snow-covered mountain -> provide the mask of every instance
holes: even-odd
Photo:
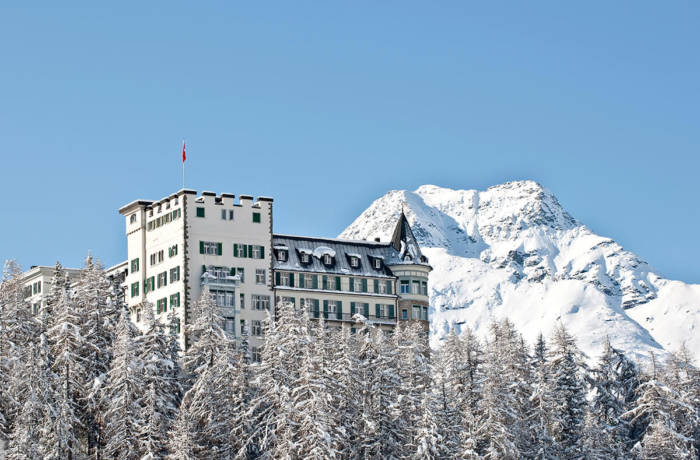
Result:
[[[578,338],[581,348],[591,357],[597,356],[607,334],[614,345],[640,358],[647,356],[649,351],[675,351],[683,342],[700,357],[700,286],[664,279],[644,261],[612,240],[595,234],[565,211],[551,192],[533,181],[518,181],[495,186],[484,191],[447,189],[431,185],[423,185],[415,191],[391,191],[371,204],[339,237],[353,239],[389,238],[403,206],[415,234],[434,268],[430,278],[431,292],[431,340],[434,346],[447,333],[451,324],[466,324],[483,334],[493,318],[509,317],[531,343],[541,331],[547,336],[558,321],[563,322]]]

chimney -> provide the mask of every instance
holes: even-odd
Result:
[[[380,242],[380,238],[379,237],[375,237],[374,240],[376,242]]]

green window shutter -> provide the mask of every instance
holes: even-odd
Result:
[[[312,286],[313,289],[318,289],[318,275],[313,275],[313,279]]]
[[[374,293],[378,293],[379,291],[379,280],[375,279],[374,282]]]
[[[323,316],[326,320],[328,317],[328,300],[324,300],[323,303]]]
[[[233,266],[230,270],[230,276],[235,276],[236,274],[235,266],[234,268]]]
[[[289,274],[290,287],[294,287],[294,274],[292,273]]]
[[[314,307],[314,318],[319,318],[319,313],[320,315],[319,309],[320,311],[319,304],[319,300],[317,299],[313,299]]]
[[[375,306],[375,310],[376,316],[378,319],[380,316],[380,304],[376,304]]]
[[[206,265],[202,265],[202,273],[206,272],[207,270]]]
[[[260,259],[264,259],[264,246],[260,246]]]
[[[326,290],[327,288],[328,290],[327,276],[323,275],[322,278],[322,289]]]
[[[248,245],[248,258],[253,258],[253,245]]]
[[[233,248],[233,253],[234,257],[238,257],[238,253],[239,249],[238,248],[238,244],[236,243],[234,243]]]
[[[361,283],[362,287],[362,292],[367,292],[368,288],[367,284],[367,279],[365,278],[363,278]]]
[[[298,284],[300,288],[304,288],[305,286],[305,278],[303,274],[299,274],[299,280]]]
[[[254,212],[252,216],[252,221],[255,223],[260,223],[261,221],[261,217],[260,213]]]
[[[364,303],[363,306],[363,315],[367,318],[369,318],[369,303]]]
[[[350,313],[353,317],[356,312],[356,306],[355,302],[351,302],[350,305]]]
[[[275,274],[276,286],[279,286],[281,282],[281,279],[280,272],[276,272]]]
[[[350,292],[354,292],[354,278],[350,277],[349,280],[349,290]]]
[[[200,254],[204,254],[204,242],[202,241],[201,240],[199,246],[200,250]]]
[[[392,294],[392,281],[388,280],[390,281],[386,281],[386,290],[387,294]]]
[[[389,305],[388,308],[388,317],[392,319],[394,319],[394,305]]]
[[[339,291],[341,290],[341,277],[335,277],[335,289]]]
[[[222,243],[217,243],[217,255],[222,255]]]
[[[246,258],[248,257],[248,245],[244,244],[242,246],[242,253],[241,257]]]
[[[338,320],[342,320],[342,301],[338,301],[337,304],[337,318]]]

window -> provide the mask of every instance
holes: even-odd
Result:
[[[212,242],[200,241],[200,254],[213,255],[222,255],[222,243],[216,242]]]
[[[252,248],[252,258],[257,259],[263,259],[264,257],[263,252],[264,254],[264,250],[263,246],[253,245]]]
[[[296,306],[296,299],[293,297],[285,297],[287,296],[281,298],[282,302],[285,303],[292,304],[290,305]]]
[[[156,254],[154,253],[149,256],[149,259],[150,265],[155,265],[156,263]]]
[[[330,315],[331,313],[333,318],[337,313],[338,311],[338,302],[336,301],[328,301],[327,304],[327,310]]]
[[[157,275],[157,286],[158,288],[163,287],[167,285],[167,272],[163,272]]]
[[[375,269],[378,270],[382,268],[382,263],[381,259],[377,258],[374,259],[374,264],[373,264]]]
[[[167,311],[167,299],[165,298],[161,299],[160,298],[157,302],[157,313],[159,314]]]
[[[244,272],[244,268],[238,267],[240,268],[236,268],[236,273],[239,277],[241,283],[244,283],[245,279]]]
[[[421,284],[421,292],[422,294],[427,296],[428,294],[427,283],[426,281],[422,281]]]
[[[294,285],[294,281],[293,274],[292,274],[288,272],[278,272],[278,277],[277,281],[279,286],[284,286],[293,287]]]
[[[140,308],[136,310],[136,321],[139,322],[141,321],[141,310]]]
[[[197,207],[196,210],[196,217],[203,218],[205,217],[205,208],[201,207]]]
[[[220,307],[232,308],[236,305],[234,305],[235,296],[234,292],[230,291],[211,291],[212,298],[213,298],[217,306]]]
[[[138,258],[131,260],[131,273],[135,273],[139,271],[139,258]]]
[[[242,293],[240,293],[239,300],[239,308],[241,309],[245,309],[245,295]]]
[[[270,296],[260,295],[251,295],[252,308],[255,310],[268,310],[270,303]]]
[[[380,304],[379,307],[379,317],[381,318],[383,318],[387,317],[386,310],[386,305],[382,304]]]
[[[264,269],[256,269],[256,284],[266,284],[266,270]]]
[[[172,245],[168,250],[169,257],[173,257],[177,255],[178,253],[178,245]]]
[[[283,249],[279,249],[275,252],[277,252],[277,259],[281,262],[286,262],[287,260],[287,251]]]
[[[416,280],[413,280],[412,283],[412,288],[411,293],[414,294],[420,294],[421,292],[420,285],[420,281]]]
[[[252,320],[251,325],[251,335],[254,336],[262,336],[262,322],[259,320]]]
[[[234,318],[224,318],[224,331],[230,334],[231,335],[235,335],[235,322]]]
[[[359,258],[352,256],[354,257],[350,257],[350,263],[351,267],[355,268],[359,267]]]
[[[251,360],[255,363],[260,363],[262,360],[261,348],[259,347],[252,347],[251,356]]]
[[[180,267],[178,266],[176,267],[171,269],[170,272],[170,283],[172,283],[180,280]]]
[[[132,298],[138,296],[139,294],[139,282],[136,282],[131,284],[131,296]]]
[[[247,335],[248,333],[248,331],[246,327],[246,320],[242,319],[240,321],[240,332],[242,336]]]
[[[427,306],[423,306],[422,309],[422,314],[421,319],[427,321],[428,319],[428,308]]]
[[[400,292],[401,294],[405,294],[409,293],[410,289],[410,284],[409,280],[401,280],[400,283]]]
[[[259,212],[254,212],[252,215],[252,219],[253,223],[260,223],[261,221],[261,216]]]
[[[175,293],[177,294],[172,294],[170,297],[170,302],[171,308],[179,307],[180,305],[180,293]]]
[[[40,310],[40,303],[36,303],[32,305],[32,309],[33,313],[35,316],[39,314]]]
[[[130,216],[130,222],[131,224],[135,223],[137,219],[137,215],[135,213],[131,215]]]
[[[227,210],[222,209],[221,212],[221,218],[222,220],[226,220],[227,214]]]
[[[379,282],[377,286],[378,288],[378,293],[383,294],[387,294],[387,283],[383,282]]]
[[[234,210],[229,210],[228,215],[229,213],[229,220],[234,220]]]
[[[303,276],[304,281],[304,285],[307,289],[312,288],[317,288],[317,284],[315,287],[314,284],[316,280],[316,279],[315,275],[311,275],[305,274],[307,275],[301,275],[299,276]]]
[[[323,257],[323,263],[326,265],[331,265],[333,261],[331,255],[329,254],[324,254]]]
[[[402,309],[401,315],[401,319],[404,320],[408,320],[408,310],[406,309]]]
[[[420,319],[421,309],[421,307],[419,306],[415,306],[415,304],[412,308],[413,310],[413,314],[412,318],[415,319]]]

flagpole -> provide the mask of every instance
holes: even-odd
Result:
[[[185,141],[183,138],[183,142],[182,171],[182,187],[184,190],[185,186],[185,159],[186,161],[185,152]]]

